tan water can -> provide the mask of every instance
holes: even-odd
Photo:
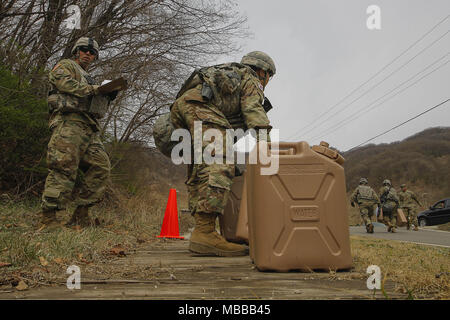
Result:
[[[247,207],[250,255],[258,270],[271,270],[278,271],[323,269],[328,270],[348,269],[352,267],[346,197],[345,175],[343,165],[344,159],[336,152],[330,149],[326,143],[311,148],[305,141],[295,143],[279,143],[280,151],[278,156],[275,150],[271,150],[270,157],[278,160],[279,166],[277,173],[268,175],[262,174],[261,168],[270,166],[261,164],[259,157],[257,163],[247,166]],[[270,148],[267,143],[261,142],[259,148]],[[287,154],[284,150],[290,150]]]
[[[402,227],[406,225],[407,225],[407,219],[402,209],[398,208],[397,211],[397,225],[398,227]]]
[[[246,172],[241,176],[234,177],[229,198],[223,214],[219,218],[221,234],[229,241],[237,243],[248,243],[248,224],[247,207]],[[293,154],[293,148],[287,149],[279,150],[279,154]]]
[[[237,235],[237,228],[240,209],[244,191],[245,174],[241,176],[234,177],[229,198],[226,206],[224,210],[224,214],[219,216],[219,221],[221,233],[225,238],[226,240],[237,243],[241,243],[248,242],[248,235],[243,237]]]
[[[236,237],[240,239],[242,239],[248,244],[249,240],[248,225],[247,202],[247,190],[246,175],[248,174],[244,174],[244,177],[242,199],[240,205],[238,218],[236,226]]]
[[[406,225],[407,223],[407,219],[402,209],[398,208],[397,211],[397,215],[396,226],[398,227],[402,227]],[[383,214],[382,208],[380,208],[380,213],[377,220],[378,220],[378,222],[384,223]]]

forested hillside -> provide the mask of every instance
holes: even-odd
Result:
[[[450,196],[450,127],[438,127],[427,129],[401,141],[385,144],[376,145],[372,144],[342,154],[346,160],[345,164],[347,191],[351,192],[358,184],[360,177],[367,177],[370,184],[377,192],[384,179],[390,179],[394,186],[398,191],[400,184],[405,183],[428,205],[439,199]]]

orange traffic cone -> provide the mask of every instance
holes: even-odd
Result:
[[[176,195],[176,189],[170,189],[169,197],[168,200],[163,221],[163,223],[160,235],[156,237],[173,238],[184,239],[184,237],[179,237],[178,215]]]

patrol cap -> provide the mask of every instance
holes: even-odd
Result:
[[[400,187],[402,188],[406,187],[406,184],[401,184]]]

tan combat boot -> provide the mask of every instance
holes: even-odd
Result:
[[[65,227],[76,227],[74,226],[87,227],[92,226],[92,223],[90,219],[88,210],[89,210],[87,206],[77,206],[70,220],[66,223]]]
[[[60,220],[58,220],[56,214],[57,210],[53,209],[49,209],[51,210],[42,210],[41,214],[40,227],[42,228],[51,229],[59,227],[63,226],[62,225]]]
[[[374,228],[373,224],[369,224],[368,227],[368,228],[367,232],[370,233],[374,233]]]
[[[226,257],[229,256],[241,256],[245,255],[249,252],[245,246],[229,242],[216,232],[215,227],[216,214],[196,213],[194,216],[196,224],[191,236],[190,241],[189,249],[191,252],[208,255],[213,255]]]
[[[415,225],[413,230],[416,231],[420,230],[419,229],[418,226]]]

